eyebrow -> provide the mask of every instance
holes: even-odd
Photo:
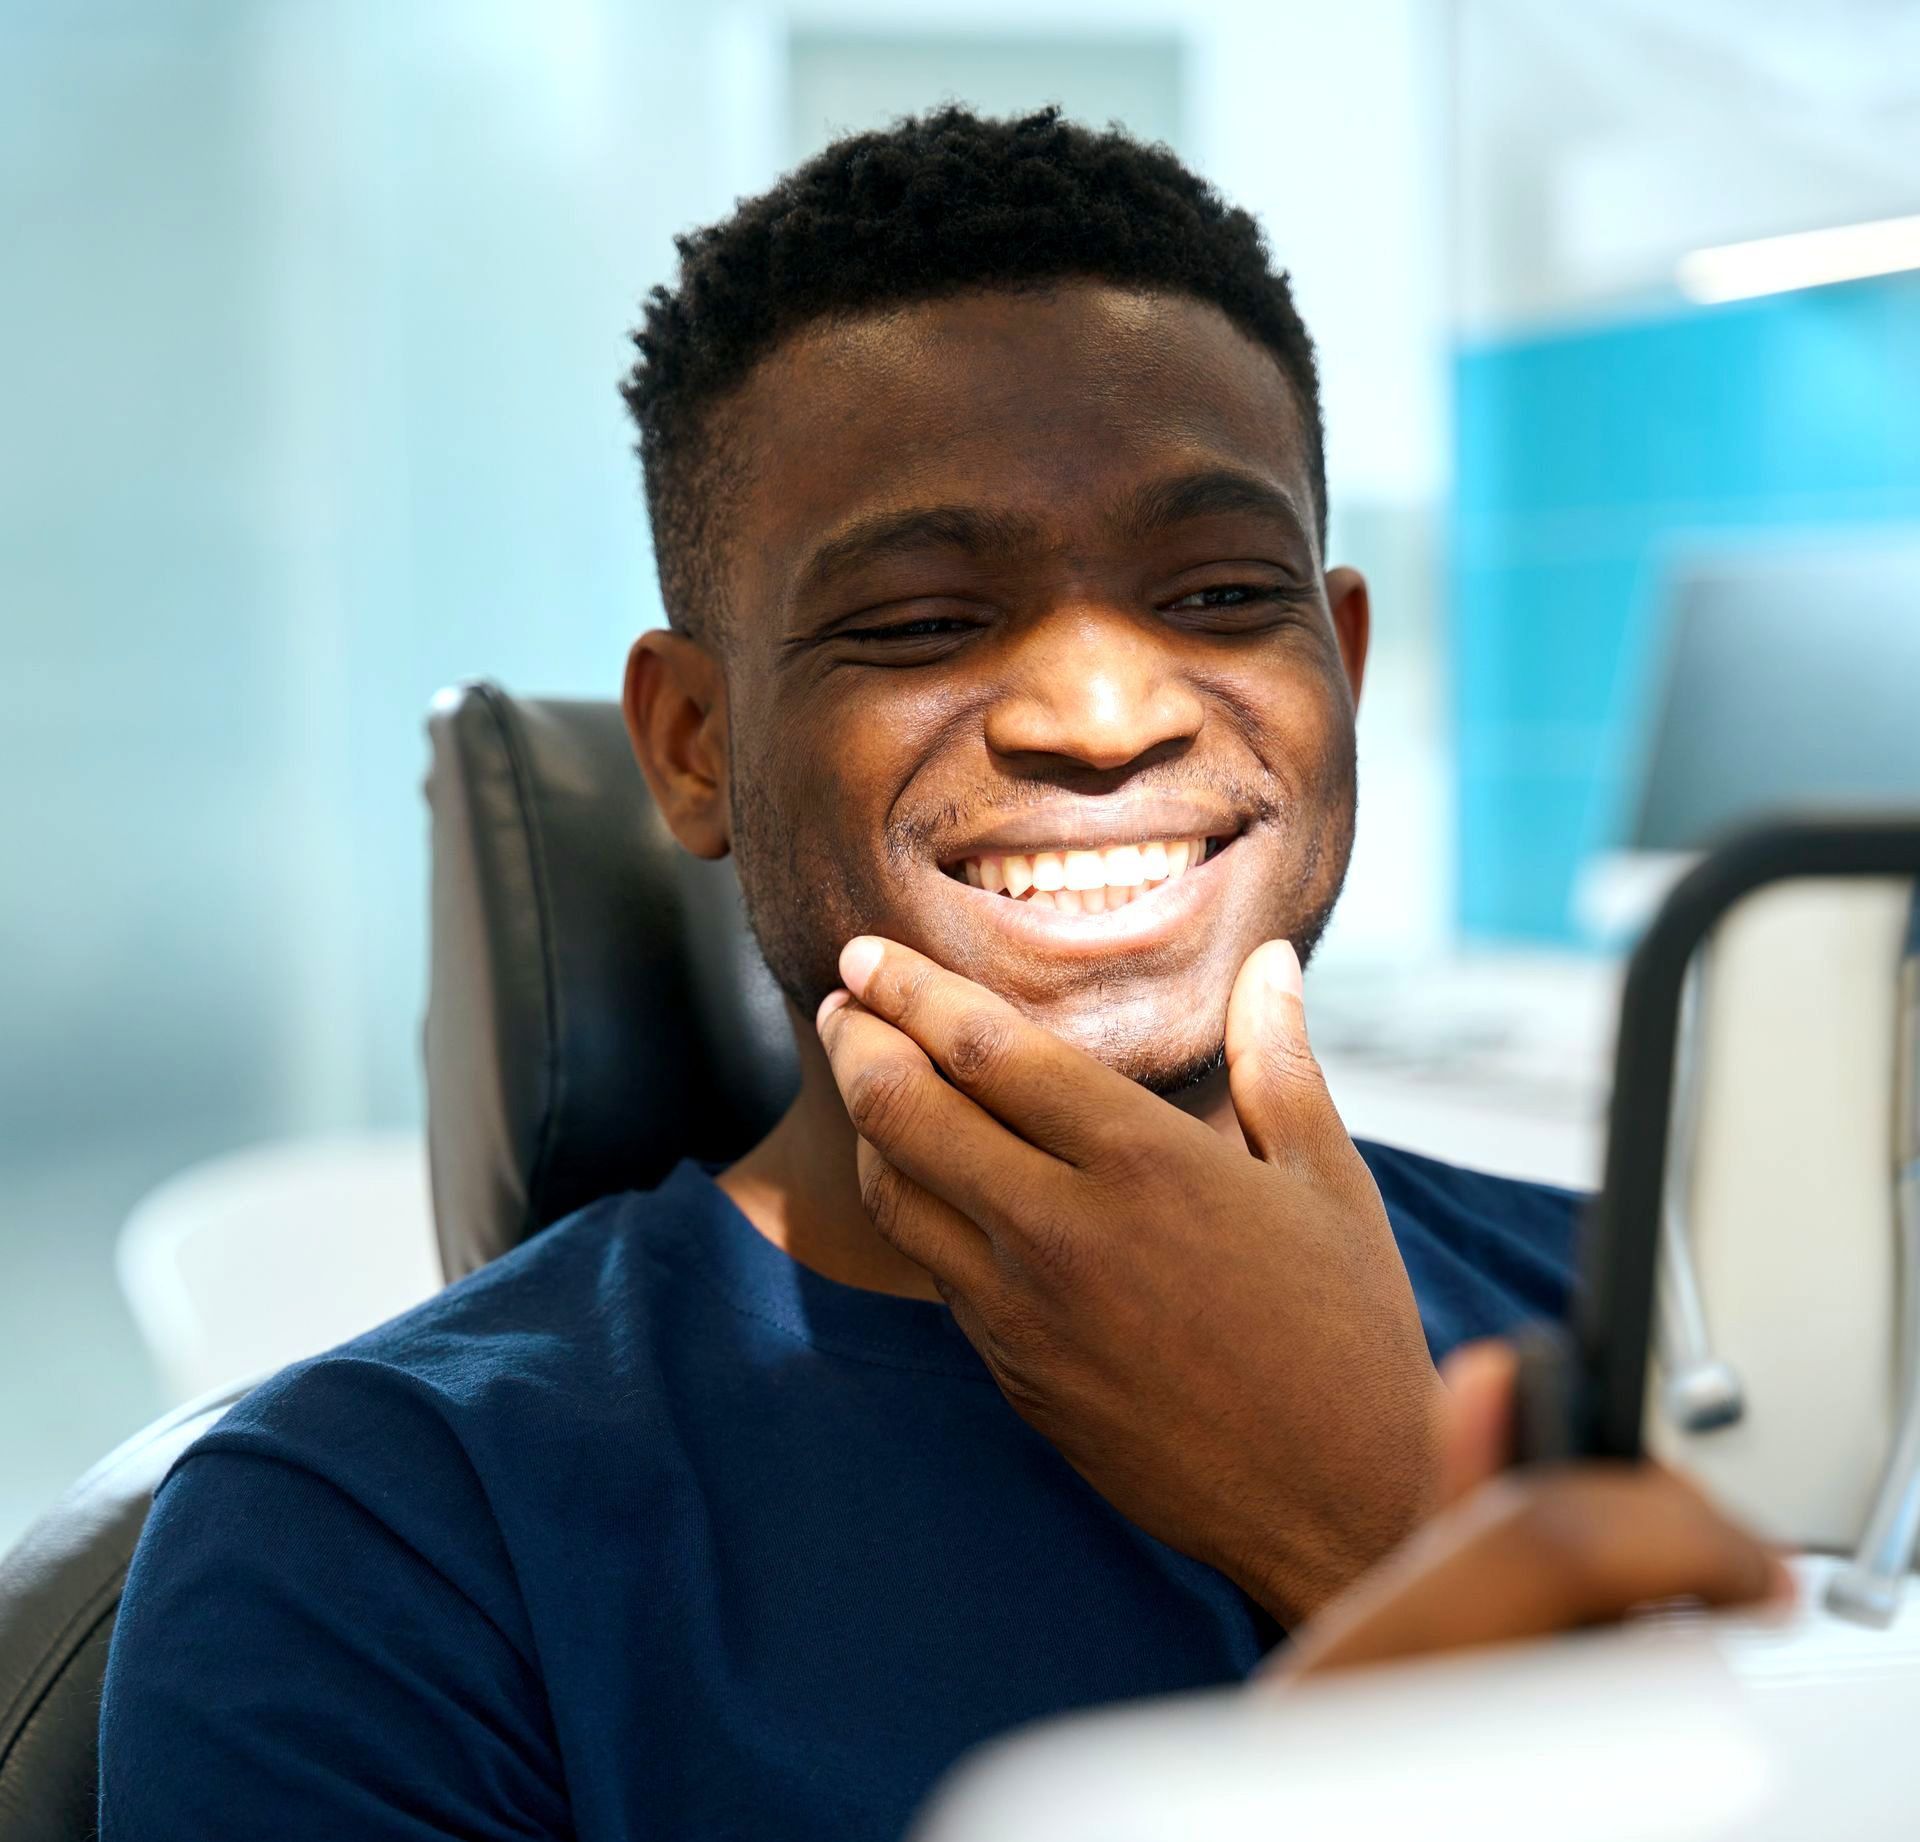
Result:
[[[814,550],[795,577],[796,599],[816,594],[859,569],[893,558],[942,549],[966,556],[1001,555],[1039,547],[1044,539],[1038,523],[1018,515],[963,505],[935,505],[874,514],[856,520]],[[1230,468],[1212,468],[1151,483],[1118,500],[1109,516],[1122,535],[1137,541],[1179,524],[1212,515],[1249,514],[1277,519],[1303,538],[1306,533],[1291,495],[1257,474]]]
[[[817,548],[802,566],[795,583],[799,596],[818,592],[859,569],[893,557],[942,549],[973,557],[1031,548],[1039,541],[1038,526],[1023,517],[961,505],[941,505],[875,514],[859,519]]]
[[[1212,468],[1152,483],[1119,500],[1114,521],[1129,538],[1149,537],[1177,524],[1210,516],[1248,514],[1277,519],[1303,538],[1306,530],[1291,494],[1257,474],[1232,468]]]

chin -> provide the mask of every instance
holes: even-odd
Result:
[[[1180,1066],[1163,1066],[1130,1076],[1139,1084],[1163,1098],[1177,1102],[1187,1097],[1216,1080],[1226,1068],[1226,1046],[1223,1039],[1208,1053]]]
[[[1212,1017],[1197,1017],[1197,1006],[1134,1003],[1116,1011],[1112,1006],[1065,1015],[1028,1010],[1034,1021],[1128,1079],[1170,1099],[1198,1086],[1224,1067],[1225,994],[1223,990]]]

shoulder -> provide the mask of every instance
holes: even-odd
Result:
[[[603,1419],[633,1401],[632,1370],[645,1361],[646,1326],[657,1308],[664,1267],[657,1254],[677,1229],[672,1203],[659,1191],[618,1195],[594,1204],[401,1315],[332,1349],[287,1366],[250,1391],[177,1461],[170,1478],[211,1452],[262,1458],[310,1472],[362,1504],[430,1506],[437,1518],[462,1499],[477,1504],[501,1476],[521,1477],[575,1432],[591,1437]]]
[[[698,1208],[674,1185],[598,1203],[396,1319],[278,1373],[251,1391],[178,1459],[156,1493],[115,1623],[102,1717],[103,1833],[161,1836],[240,1833],[248,1818],[300,1787],[289,1835],[560,1834],[566,1827],[565,1785],[557,1760],[529,1580],[568,1574],[570,1531],[595,1515],[595,1492],[618,1491],[622,1467],[593,1462],[658,1408],[656,1325],[674,1312],[672,1245],[700,1224]],[[229,1718],[236,1680],[250,1705],[281,1713],[263,1725]]]
[[[594,1360],[589,1333],[607,1302],[635,1285],[633,1230],[646,1216],[651,1197],[625,1194],[598,1202],[397,1316],[325,1352],[287,1366],[244,1397],[213,1431],[228,1438],[244,1428],[269,1426],[299,1403],[322,1410],[335,1389],[381,1389],[392,1401],[438,1399],[449,1412],[486,1395],[505,1376],[563,1375]]]
[[[1448,1228],[1479,1229],[1541,1240],[1559,1249],[1588,1201],[1583,1193],[1556,1185],[1495,1175],[1372,1141],[1356,1142],[1390,1207],[1397,1202],[1443,1231]]]
[[[647,1409],[629,1377],[643,1361],[650,1286],[659,1270],[648,1241],[663,1225],[659,1192],[614,1196],[591,1206],[392,1320],[337,1347],[285,1367],[252,1389],[175,1461],[159,1488],[141,1550],[166,1550],[166,1571],[184,1577],[235,1575],[266,1530],[283,1566],[304,1577],[354,1564],[396,1575],[421,1564],[506,1631],[520,1623],[511,1553],[557,1489],[584,1490],[595,1473],[577,1461],[583,1444],[602,1446]]]
[[[1552,1185],[1492,1175],[1393,1147],[1362,1140],[1357,1144],[1380,1190],[1438,1353],[1469,1337],[1504,1333],[1531,1319],[1562,1319],[1567,1312],[1575,1269],[1575,1240],[1587,1199],[1578,1192]]]

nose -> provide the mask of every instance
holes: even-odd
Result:
[[[1198,734],[1204,712],[1198,692],[1184,679],[1170,650],[1134,620],[1097,609],[1081,608],[1049,615],[1012,640],[1001,693],[989,708],[985,729],[989,749],[1001,756],[1054,756],[1098,770],[1118,769],[1168,745],[1189,742]]]

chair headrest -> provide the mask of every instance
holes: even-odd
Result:
[[[432,849],[430,993],[425,1035],[429,1150],[437,1234],[447,1278],[455,1279],[600,1196],[655,1185],[682,1156],[731,1161],[768,1130],[798,1088],[797,1062],[784,1004],[747,928],[731,863],[695,860],[672,839],[633,758],[619,707],[612,703],[514,698],[490,683],[469,683],[439,696],[430,712]]]

